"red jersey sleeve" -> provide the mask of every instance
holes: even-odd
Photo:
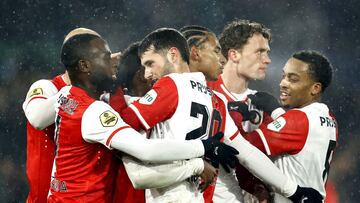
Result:
[[[244,134],[244,138],[259,149],[265,153],[270,156],[275,156],[287,153],[290,154],[296,154],[301,151],[301,150],[305,144],[308,134],[309,126],[309,122],[307,117],[305,113],[299,110],[290,110],[272,122],[268,124],[262,123],[259,129],[245,135]]]
[[[166,120],[172,116],[175,112],[177,108],[178,102],[178,94],[177,87],[174,81],[169,77],[162,77],[158,82],[154,84],[153,88],[144,96],[138,100],[134,102],[121,112],[121,115],[125,122],[137,130],[140,129],[148,130],[155,126],[158,123]]]

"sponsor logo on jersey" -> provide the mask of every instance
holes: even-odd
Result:
[[[51,183],[50,187],[56,192],[67,192],[68,190],[66,184],[66,182],[64,181],[57,180],[55,177],[51,182]]]
[[[279,117],[279,118],[272,122],[273,123],[268,124],[267,128],[273,131],[279,132],[286,124],[286,120],[282,117]]]
[[[101,124],[105,127],[111,127],[115,126],[118,120],[118,118],[114,113],[109,110],[108,110],[104,112],[100,115],[100,120]]]
[[[139,101],[140,104],[144,104],[148,105],[152,104],[155,100],[157,96],[157,94],[155,90],[151,90],[145,94],[146,95],[142,97]]]
[[[65,112],[71,115],[75,112],[74,111],[78,105],[78,102],[61,94],[59,97],[57,102],[60,104],[60,109],[61,109]]]
[[[27,98],[39,95],[43,95],[43,91],[42,88],[36,88],[32,90],[31,90],[28,94]]]

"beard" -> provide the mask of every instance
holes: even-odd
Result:
[[[99,92],[109,92],[113,89],[113,85],[114,81],[112,77],[109,77],[105,75],[99,74],[92,74],[92,77],[90,78],[90,82],[94,85],[98,93]]]

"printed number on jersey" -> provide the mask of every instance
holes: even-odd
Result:
[[[205,137],[207,135],[212,136],[218,132],[220,131],[221,121],[222,123],[221,114],[215,108],[210,116],[210,114],[208,109],[205,105],[194,102],[192,102],[191,107],[190,116],[194,118],[201,119],[201,125],[200,127],[193,130],[186,135],[186,140],[196,139]]]

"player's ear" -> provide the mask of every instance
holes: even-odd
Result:
[[[78,61],[78,65],[77,67],[80,73],[81,72],[85,73],[89,73],[91,72],[90,69],[91,63],[90,65],[89,61],[84,60],[80,60]]]
[[[311,95],[314,95],[312,96],[320,94],[322,90],[322,84],[318,82],[316,82],[312,85],[311,90]]]
[[[168,51],[167,53],[167,57],[168,61],[172,63],[173,64],[178,63],[180,60],[181,59],[179,50],[175,47],[171,47]]]
[[[196,61],[198,61],[200,57],[199,48],[195,46],[192,46],[190,49],[190,56],[191,60]]]
[[[235,49],[229,49],[228,54],[228,60],[229,60],[235,63],[238,63],[240,59],[240,53]]]

